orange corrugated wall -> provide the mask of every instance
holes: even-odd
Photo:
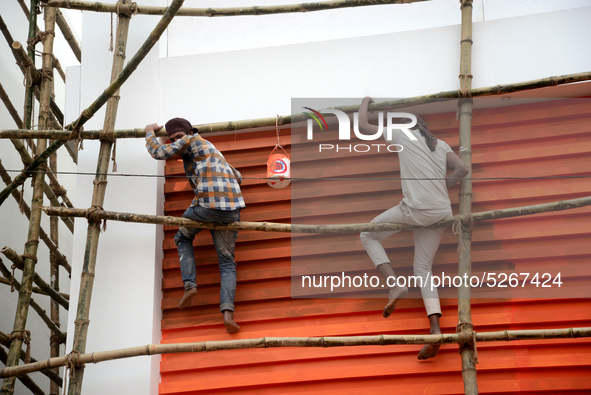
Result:
[[[240,232],[237,245],[238,279],[235,320],[242,326],[239,334],[226,334],[219,311],[219,275],[215,253],[209,232],[203,231],[195,241],[199,292],[193,307],[182,311],[177,308],[183,290],[174,238],[175,228],[165,226],[162,314],[162,343],[292,336],[341,336],[428,333],[428,324],[421,299],[404,299],[390,319],[381,318],[384,299],[290,299],[291,238],[287,233]],[[463,385],[457,345],[444,345],[436,359],[418,362],[416,355],[421,346],[369,346],[325,349],[313,348],[249,349],[162,356],[160,394],[196,394],[217,393],[240,394],[361,394],[384,393],[417,394],[463,394]],[[514,106],[510,109],[487,109],[474,111],[472,144],[474,177],[591,176],[591,100],[571,100]],[[591,208],[573,210],[478,223],[473,236],[473,274],[486,270],[526,272],[541,266],[565,271],[564,276],[590,277],[591,269]],[[591,339],[562,339],[558,340],[478,343],[478,387],[481,394],[591,394]],[[552,299],[509,300],[473,299],[472,316],[476,331],[559,328],[591,326],[591,299]],[[591,195],[590,178],[558,178],[546,180],[495,180],[474,182],[473,212],[558,201]],[[246,177],[266,177],[266,160],[276,142],[275,131],[208,137]],[[262,180],[245,180],[242,187],[248,206],[242,213],[242,221],[290,222],[290,188],[272,189]],[[165,215],[181,216],[194,195],[183,177],[166,179]],[[458,125],[451,113],[426,116],[432,131],[458,151]],[[433,268],[457,264],[457,239],[448,228],[445,234]],[[412,233],[404,232],[385,244],[392,251],[400,249],[396,266],[409,267],[412,261]],[[399,189],[376,191],[375,211],[362,213],[359,222],[366,222],[402,198]],[[457,299],[443,299],[442,331],[454,334],[457,322]],[[182,164],[173,159],[166,164],[166,175],[183,175]],[[359,243],[350,246],[347,256],[360,259],[365,253]],[[449,192],[455,214],[458,208],[457,185]],[[281,141],[289,147],[289,136]],[[391,167],[398,173],[396,160]]]

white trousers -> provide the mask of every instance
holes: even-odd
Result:
[[[441,314],[441,311],[437,288],[432,287],[432,265],[435,254],[438,248],[445,228],[436,229],[419,229],[413,230],[415,248],[413,266],[413,272],[414,276],[420,277],[421,293],[427,314]],[[403,202],[379,215],[370,222],[375,223],[394,223],[427,226],[452,216],[451,208],[437,209],[413,209]],[[363,245],[375,266],[390,262],[381,242],[385,239],[398,231],[385,231],[383,232],[363,232],[360,236]]]

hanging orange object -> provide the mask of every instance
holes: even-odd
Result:
[[[290,183],[290,161],[289,157],[283,148],[279,145],[274,148],[267,161],[267,182],[269,186],[276,188],[282,188],[288,186]],[[278,152],[274,153],[278,147],[285,153]]]
[[[280,143],[279,137],[278,122],[276,118],[277,143],[269,157],[267,163],[267,182],[269,186],[276,188],[284,188],[290,184],[291,171],[290,170],[290,157]],[[279,147],[284,153],[279,152],[275,153]]]

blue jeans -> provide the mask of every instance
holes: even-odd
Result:
[[[236,288],[236,264],[234,260],[235,242],[239,231],[209,229],[217,252],[221,279],[220,286],[220,311],[229,310],[234,312],[234,300]],[[192,243],[195,237],[204,228],[192,228],[180,227],[174,238],[179,255],[181,273],[185,289],[197,288],[196,279],[196,266]],[[187,209],[183,217],[197,221],[227,224],[240,221],[240,209],[228,211],[207,208],[199,206],[194,206]]]

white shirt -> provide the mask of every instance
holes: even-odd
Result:
[[[447,152],[453,152],[449,145],[443,141],[438,139],[435,151],[431,151],[427,145],[419,130],[409,130],[418,140],[411,140],[402,130],[392,130],[392,140],[386,139],[386,128],[384,128],[384,138],[389,144],[400,144],[404,148],[398,153],[400,162],[400,170],[402,181],[403,201],[410,207],[420,209],[429,209],[450,208],[451,206],[446,185],[447,157]]]

